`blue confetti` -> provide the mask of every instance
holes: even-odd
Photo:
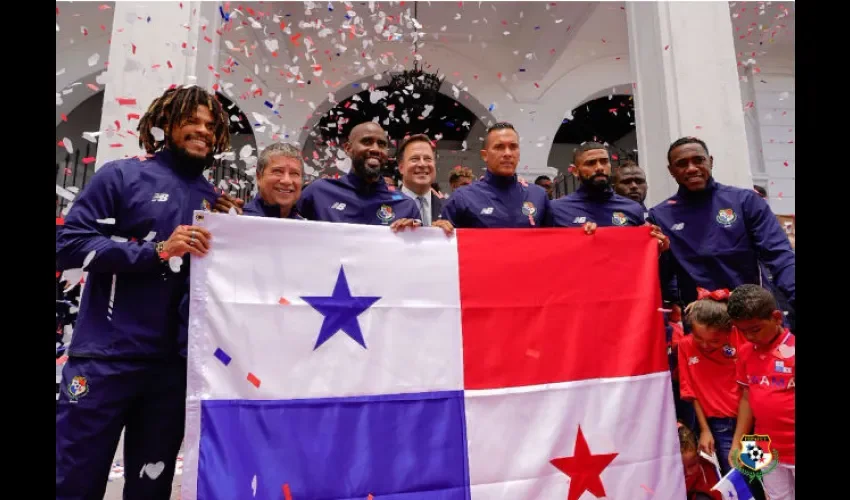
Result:
[[[330,12],[334,12],[332,11],[334,10],[332,5],[329,1],[328,7],[328,11]]]
[[[219,11],[224,21],[229,21],[230,19],[229,13],[225,13],[223,10],[223,6],[219,6]]]
[[[453,122],[446,122],[446,126],[451,128],[455,126]]]
[[[562,122],[562,124],[566,124],[569,123],[569,119],[567,119],[565,118]]]
[[[491,104],[488,109],[491,113],[495,108],[495,104]]]
[[[274,106],[271,102],[267,101],[264,102],[264,105],[273,110]]]
[[[357,88],[361,87],[359,86],[361,85],[357,83],[353,83],[352,86],[352,87]]]
[[[217,348],[213,355],[217,358],[226,366],[231,362],[232,358],[221,349]]]
[[[534,30],[539,30],[540,28],[540,26],[535,26]]]
[[[519,72],[524,72],[527,71],[523,68],[519,68]]]
[[[151,19],[151,18],[149,15],[146,20],[147,20],[147,23],[150,23]]]

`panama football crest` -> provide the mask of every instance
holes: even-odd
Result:
[[[522,211],[523,215],[528,216],[534,216],[536,213],[536,208],[532,202],[528,201],[527,201],[523,203]]]
[[[69,384],[67,388],[69,396],[72,402],[76,402],[80,398],[87,394],[89,390],[87,379],[83,376],[75,376]]]
[[[725,356],[730,358],[735,356],[736,352],[736,349],[732,346],[728,344],[727,344],[723,346],[722,351],[724,355]]]
[[[720,209],[716,218],[717,222],[725,226],[730,226],[737,219],[737,215],[735,213],[732,208]]]
[[[627,219],[626,215],[622,212],[614,212],[612,216],[612,223],[617,226],[622,226],[626,225],[627,221]]]
[[[203,198],[201,205],[202,210],[206,211],[210,211],[211,210],[211,206],[208,200],[204,199]]]
[[[778,454],[776,450],[771,448],[771,441],[768,435],[744,435],[741,440],[738,456],[739,465],[736,468],[750,479],[758,478],[772,471],[778,464]]]
[[[378,218],[385,224],[392,220],[395,216],[392,207],[388,205],[384,204],[380,208],[377,213]]]

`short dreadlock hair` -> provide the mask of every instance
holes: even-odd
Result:
[[[200,87],[195,86],[181,87],[172,86],[152,102],[147,111],[138,124],[139,140],[139,145],[145,149],[147,153],[152,154],[160,150],[169,142],[172,131],[194,117],[198,106],[205,106],[210,109],[214,120],[215,127],[214,131],[215,141],[213,145],[213,154],[218,154],[228,150],[230,146],[230,137],[228,116],[223,107],[216,97]],[[154,127],[162,129],[165,133],[165,138],[157,142],[150,131]]]

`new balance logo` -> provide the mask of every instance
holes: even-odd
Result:
[[[586,217],[576,217],[573,221],[574,224],[582,224],[586,223]]]
[[[493,213],[494,209],[493,207],[487,207],[483,209],[482,209],[480,213],[481,214],[489,215]]]
[[[169,198],[169,194],[167,193],[155,193],[152,199],[153,202],[164,202],[168,200]]]
[[[683,223],[677,223],[672,226],[671,229],[675,231],[679,231],[683,229],[685,224]]]
[[[340,210],[338,211],[343,211],[346,207],[346,203],[339,202],[335,202],[331,207],[333,209]]]

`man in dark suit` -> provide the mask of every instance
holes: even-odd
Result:
[[[440,225],[434,223],[439,221],[443,203],[442,199],[434,193],[431,186],[436,177],[436,151],[429,137],[423,134],[418,134],[406,138],[400,144],[396,155],[402,180],[401,192],[416,201],[420,209],[422,226]]]

